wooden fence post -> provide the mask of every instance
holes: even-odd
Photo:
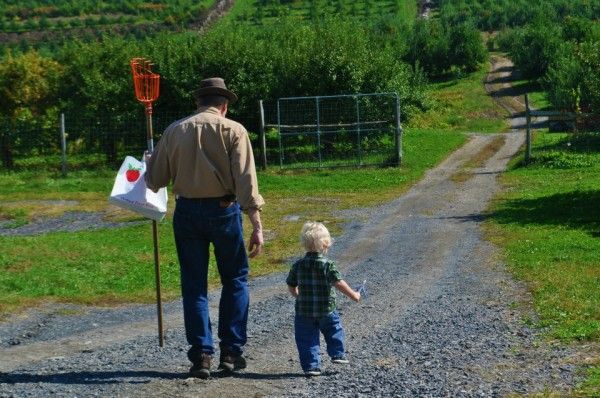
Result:
[[[395,121],[396,125],[395,147],[397,166],[401,166],[402,162],[403,152],[402,144],[403,134],[400,118],[400,108],[399,99],[396,93],[395,100]]]
[[[259,99],[260,119],[260,135],[261,155],[262,169],[265,170],[267,169],[267,158],[266,147],[265,126],[263,102],[263,101]]]
[[[67,166],[66,143],[65,121],[65,117],[64,113],[61,113],[60,120],[60,127],[61,147],[61,151],[62,157],[61,166],[62,176],[66,178],[67,172]]]

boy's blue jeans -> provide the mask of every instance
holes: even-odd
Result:
[[[306,317],[296,314],[295,319],[295,339],[299,354],[300,363],[303,371],[320,368],[320,336],[319,332],[323,333],[326,342],[328,355],[332,358],[340,357],[344,355],[344,331],[341,324],[339,315],[337,311],[334,311],[320,318]]]
[[[173,220],[175,240],[180,266],[185,328],[187,341],[191,345],[200,348],[202,352],[213,354],[214,350],[208,305],[207,290],[209,255],[209,244],[212,243],[222,286],[219,308],[218,334],[222,351],[226,350],[234,354],[241,354],[247,339],[247,326],[249,295],[247,280],[248,274],[248,261],[243,241],[242,220],[239,205],[234,203],[228,207],[221,207],[219,199],[189,199],[178,197]]]

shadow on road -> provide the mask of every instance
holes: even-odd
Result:
[[[151,382],[154,379],[165,379],[169,380],[186,379],[190,376],[186,373],[167,372],[155,371],[101,371],[97,372],[74,372],[43,374],[27,373],[20,373],[0,374],[0,383],[13,384],[36,383],[65,384],[63,385],[76,384],[90,385],[109,384],[143,384]],[[263,373],[241,372],[237,373],[217,372],[213,372],[210,377],[215,379],[224,378],[232,378],[254,380],[275,380],[305,377],[304,373]],[[331,374],[335,374],[332,372],[325,372],[324,375]]]
[[[0,383],[14,384],[29,383],[73,384],[87,384],[91,385],[102,384],[118,384],[122,383],[137,384],[147,383],[154,379],[159,378],[172,380],[175,379],[186,379],[188,374],[171,372],[149,371],[100,371],[98,372],[74,372],[43,374],[27,373],[11,373],[10,375],[0,374]],[[141,379],[126,381],[122,379]]]
[[[508,200],[504,202],[500,208],[490,213],[487,217],[501,224],[536,225],[556,225],[585,231],[596,237],[600,228],[600,208],[598,204],[600,200],[600,190],[588,190],[584,191],[573,191],[535,198]]]
[[[302,373],[256,373],[250,372],[228,373],[221,372],[217,373],[212,373],[210,377],[219,378],[232,378],[252,380],[275,380],[288,379],[302,377],[307,377]],[[322,374],[327,376],[327,371]]]

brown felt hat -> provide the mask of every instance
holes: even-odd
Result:
[[[236,94],[231,91],[227,89],[223,78],[218,77],[214,77],[201,80],[198,90],[197,88],[193,93],[194,97],[198,97],[210,95],[217,95],[222,96],[228,99],[230,103],[234,103],[238,98]]]

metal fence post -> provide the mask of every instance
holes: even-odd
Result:
[[[262,169],[266,171],[267,165],[266,141],[265,132],[265,122],[264,115],[263,100],[259,100],[260,118],[260,137],[261,153]]]
[[[277,104],[277,115],[278,131],[279,145],[279,149],[280,167],[283,168],[283,157],[284,157],[282,141],[281,126],[280,105],[280,99],[278,99]]]
[[[528,98],[528,94],[526,92],[525,97],[526,119],[526,143],[525,160],[525,164],[528,165],[531,160],[531,118]]]
[[[396,125],[396,137],[395,141],[396,147],[397,165],[400,166],[402,161],[402,129],[400,121],[400,108],[398,95],[396,93],[395,98],[395,111],[396,121],[395,119]]]
[[[358,98],[359,97],[355,96],[356,110],[357,132],[357,139],[358,161],[358,165],[362,165],[361,141],[360,117],[360,107],[359,103]]]
[[[67,172],[67,165],[66,144],[65,121],[65,117],[64,113],[61,113],[60,120],[60,127],[61,149],[61,166],[62,176],[66,178]]]
[[[317,143],[318,149],[319,167],[322,167],[322,163],[321,144],[321,139],[320,134],[321,136],[320,125],[320,116],[319,101],[319,97],[315,97],[316,106],[317,126]]]

